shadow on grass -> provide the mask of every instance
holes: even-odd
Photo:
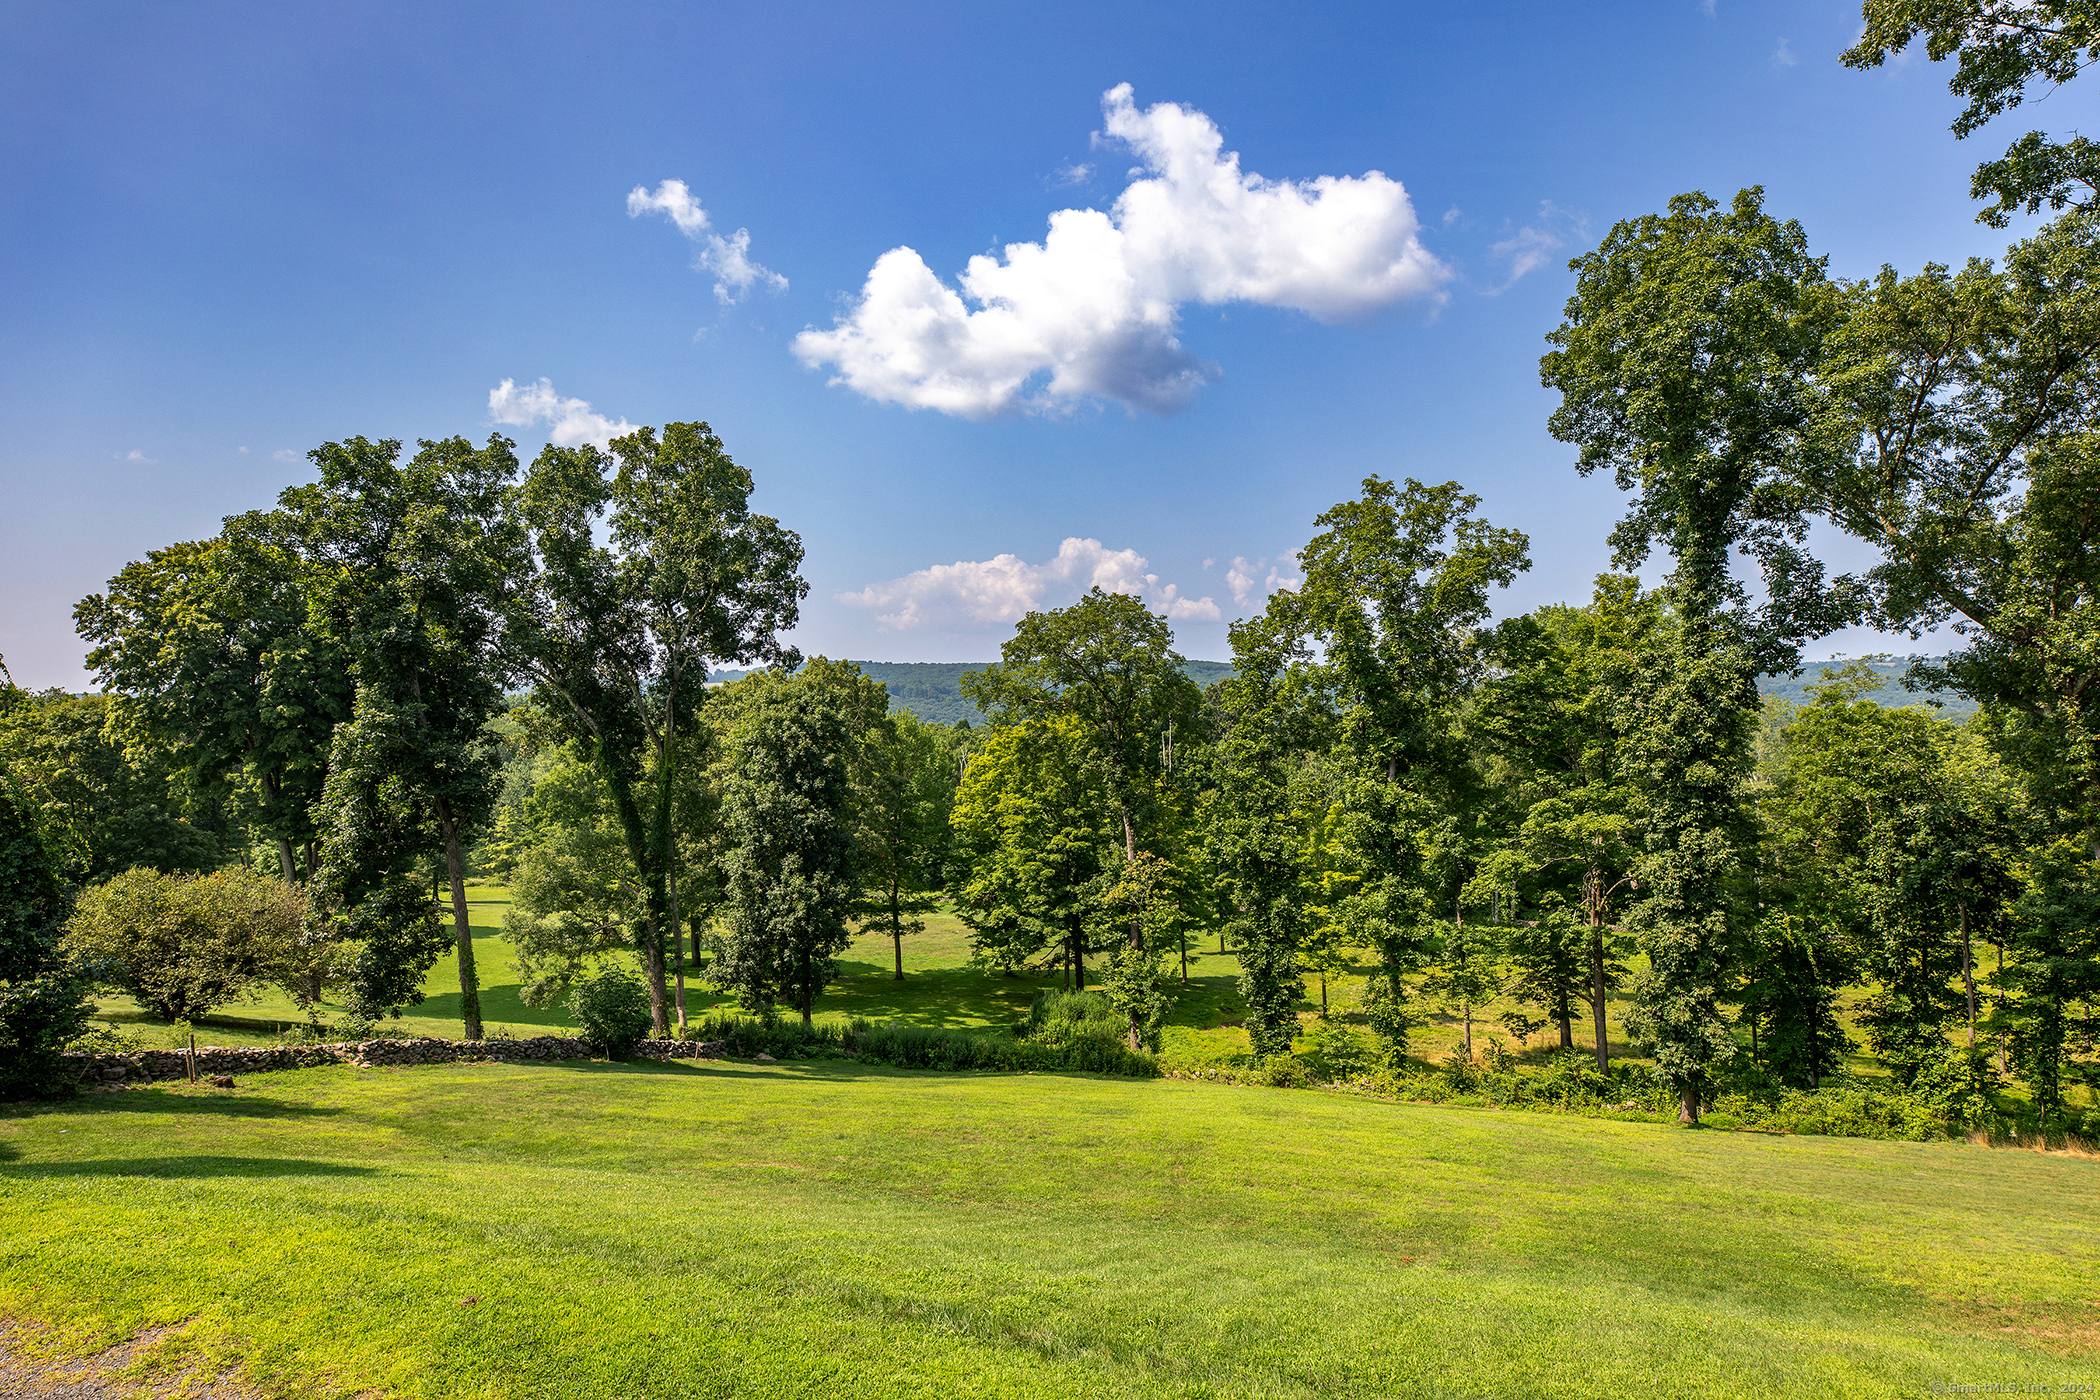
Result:
[[[155,1158],[135,1158],[10,1165],[0,1175],[4,1180],[122,1177],[239,1177],[254,1178],[308,1176],[321,1177],[360,1177],[380,1174],[381,1168],[305,1159],[194,1155]]]
[[[308,1104],[243,1095],[237,1092],[179,1093],[160,1088],[141,1088],[113,1094],[89,1093],[71,1099],[0,1106],[0,1118],[56,1113],[74,1115],[84,1112],[154,1113],[251,1119],[284,1119],[330,1117],[343,1113],[343,1108]]]
[[[98,1107],[134,1112],[204,1115],[244,1118],[308,1118],[336,1116],[346,1111],[340,1107],[293,1102],[223,1091],[178,1093],[163,1089],[141,1089],[105,1096],[94,1096],[83,1101]]]

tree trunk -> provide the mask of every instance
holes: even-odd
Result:
[[[1967,1041],[1970,1048],[1974,1048],[1976,1032],[1977,1008],[1972,966],[1971,937],[1966,905],[1959,907],[1962,938],[1962,970],[1967,1002],[1968,1030]]]
[[[643,917],[644,947],[644,964],[650,999],[653,1037],[660,1039],[667,1038],[669,1028],[665,966],[665,950],[659,927],[653,915],[645,913]]]
[[[438,797],[436,807],[444,843],[446,863],[451,885],[464,1039],[478,1042],[484,1037],[470,920],[464,888],[463,862],[457,828],[448,798]],[[289,857],[288,842],[284,852]]]
[[[905,976],[901,955],[901,912],[897,877],[893,874],[890,879],[890,911],[895,959],[895,973],[894,980],[904,980]]]
[[[1142,959],[1144,954],[1142,923],[1143,914],[1139,912],[1132,916],[1129,935],[1129,949],[1135,959]],[[1142,1026],[1138,1010],[1133,1005],[1128,1014],[1128,1029],[1130,1049],[1135,1053],[1141,1049]],[[1121,814],[1126,844],[1126,870],[1134,868],[1134,833],[1128,810],[1124,809]]]
[[[1189,985],[1188,968],[1188,940],[1185,927],[1180,935],[1181,984],[1185,987]]]
[[[297,882],[297,874],[291,842],[286,837],[280,836],[276,840],[280,861],[280,865],[283,879],[289,884]]]
[[[1697,1090],[1689,1085],[1679,1090],[1680,1104],[1679,1123],[1696,1126],[1699,1121],[1699,1098]]]
[[[802,1028],[806,1035],[813,1030],[812,1009],[813,998],[811,958],[806,950],[802,954],[802,975],[800,979],[800,1006]]]
[[[678,1027],[683,1028],[687,1025],[686,1005],[684,940],[674,929],[672,944],[673,971],[675,982],[675,1002]]]
[[[2001,926],[2001,935],[1996,945],[1997,953],[1997,972],[1996,985],[1998,1009],[2003,1026],[2004,990],[2004,951],[2003,930]],[[2006,1037],[2002,1028],[1997,1036],[1998,1048],[1998,1071],[2002,1079],[2007,1073],[2007,1060]]]
[[[1568,1007],[1562,1006],[1558,1018],[1560,1041],[1560,1048],[1565,1053],[1573,1051],[1571,1015]]]
[[[1591,927],[1590,957],[1591,967],[1594,1054],[1599,1075],[1609,1075],[1609,1054],[1607,1034],[1602,925],[1593,921]]]

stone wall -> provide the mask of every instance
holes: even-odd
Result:
[[[465,1061],[536,1062],[588,1059],[594,1054],[589,1044],[575,1037],[545,1036],[533,1038],[471,1042],[436,1039],[387,1039],[323,1044],[244,1047],[199,1046],[195,1053],[195,1071],[200,1079],[332,1064],[350,1064],[363,1067],[418,1065]],[[67,1054],[66,1059],[79,1066],[79,1079],[86,1084],[136,1083],[187,1078],[189,1071],[189,1053],[181,1050],[141,1050],[122,1054]],[[634,1046],[635,1057],[664,1060],[721,1057],[720,1043],[645,1039]]]

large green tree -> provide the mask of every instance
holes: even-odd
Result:
[[[1371,476],[1357,500],[1341,502],[1315,519],[1319,529],[1301,552],[1302,586],[1270,598],[1263,625],[1289,646],[1319,651],[1321,666],[1304,680],[1333,712],[1340,776],[1338,844],[1357,879],[1337,911],[1355,941],[1375,950],[1378,964],[1368,992],[1373,1018],[1392,1054],[1405,1044],[1405,978],[1429,951],[1443,917],[1458,910],[1477,834],[1481,792],[1459,720],[1485,670],[1482,632],[1490,614],[1490,593],[1530,566],[1522,533],[1497,527],[1476,515],[1480,500],[1454,484],[1393,483]]]
[[[923,915],[936,908],[949,844],[949,817],[955,785],[954,766],[940,732],[906,710],[889,713],[868,726],[857,774],[856,867],[863,883],[858,911],[863,931],[884,933],[892,938],[896,980],[903,980],[902,939],[924,929]]]
[[[1813,509],[1878,550],[1882,560],[1869,576],[1878,624],[1919,637],[1949,625],[1964,644],[1912,675],[1920,687],[1948,687],[2009,714],[2004,739],[2045,800],[2061,810],[2070,835],[2100,859],[2100,451],[2100,225],[2093,214],[2069,215],[2009,251],[2002,268],[1977,260],[1956,274],[1935,266],[1907,279],[1890,272],[1833,292],[1838,323],[1822,350],[1813,428],[1820,450],[1803,458],[1798,489]]]
[[[735,716],[723,740],[724,919],[716,940],[712,977],[750,1009],[769,1014],[783,1000],[796,1009],[808,1030],[816,998],[836,974],[834,958],[851,940],[849,921],[858,893],[852,765],[861,730],[886,708],[886,694],[848,665],[827,664],[821,658],[798,674],[766,670],[736,682]]]
[[[1066,987],[1085,990],[1086,966],[1117,862],[1113,809],[1100,790],[1096,772],[1084,761],[1085,741],[1075,718],[1060,717],[995,728],[972,757],[950,810],[956,872],[949,885],[979,961],[1010,971],[1042,956],[1061,969]]]
[[[1201,693],[1183,671],[1183,658],[1173,651],[1171,627],[1135,596],[1094,588],[1072,607],[1026,614],[1003,647],[1000,664],[963,676],[962,691],[999,724],[1070,719],[1082,764],[1092,772],[1121,830],[1125,865],[1136,868],[1141,831],[1149,844],[1163,830],[1177,729],[1186,742],[1200,710]],[[1127,922],[1126,956],[1111,965],[1145,981],[1156,977],[1140,917]],[[1141,1015],[1133,1009],[1129,1016],[1130,1048],[1138,1050],[1146,1037]],[[1133,986],[1117,993],[1130,1006],[1148,1004],[1148,994]]]
[[[311,452],[320,480],[286,491],[281,500],[307,554],[311,617],[339,654],[350,657],[356,695],[351,718],[335,731],[324,790],[321,885],[340,915],[344,932],[362,945],[353,999],[367,1014],[422,1000],[420,976],[444,945],[412,872],[421,854],[438,846],[448,872],[464,1032],[472,1040],[483,1033],[465,882],[465,845],[495,808],[497,771],[484,726],[503,711],[503,626],[510,598],[526,581],[525,539],[510,502],[517,461],[510,441],[494,434],[481,449],[461,437],[426,443],[404,464],[399,442],[354,438]]]
[[[1628,575],[1600,574],[1588,606],[1551,606],[1501,624],[1494,640],[1494,670],[1467,722],[1470,730],[1490,753],[1507,765],[1519,789],[1522,822],[1483,877],[1516,893],[1525,878],[1554,889],[1580,910],[1586,933],[1587,984],[1582,993],[1591,1014],[1593,1052],[1599,1073],[1608,1073],[1607,997],[1618,980],[1619,938],[1613,927],[1634,883],[1634,792],[1624,765],[1626,711],[1619,701],[1641,652],[1658,641],[1663,614],[1661,601]],[[1517,939],[1553,964],[1559,945],[1542,934],[1541,940]]]
[[[798,573],[803,551],[797,535],[748,507],[754,482],[705,423],[674,423],[615,439],[609,454],[591,446],[545,448],[527,475],[519,500],[538,562],[537,581],[513,615],[510,656],[536,684],[540,708],[599,766],[641,884],[645,911],[638,927],[656,1034],[667,1035],[671,1011],[664,938],[683,926],[674,816],[682,771],[706,760],[701,715],[709,664],[762,660],[791,666],[800,658],[778,635],[793,626],[806,585]]]
[[[1304,856],[1326,804],[1310,811],[1303,791],[1301,757],[1320,740],[1316,728],[1308,722],[1298,685],[1307,657],[1295,638],[1260,619],[1234,622],[1229,630],[1235,673],[1215,689],[1219,723],[1213,749],[1212,786],[1204,804],[1207,856],[1221,879],[1228,915],[1225,925],[1239,947],[1240,989],[1251,1048],[1260,1057],[1288,1053],[1296,1033],[1312,891]]]
[[[1651,966],[1636,995],[1637,1019],[1655,1047],[1656,1072],[1679,1095],[1681,1119],[1695,1123],[1715,1065],[1734,1051],[1723,1004],[1742,915],[1741,863],[1749,832],[1743,795],[1758,707],[1754,676],[1796,664],[1799,643],[1858,616],[1859,592],[1850,578],[1829,583],[1805,544],[1808,526],[1796,481],[1809,451],[1813,380],[1830,317],[1823,264],[1809,254],[1802,229],[1766,214],[1759,190],[1744,190],[1726,210],[1699,193],[1673,198],[1667,213],[1620,222],[1574,266],[1578,284],[1541,366],[1543,382],[1562,396],[1549,425],[1556,438],[1579,446],[1578,470],[1585,475],[1608,467],[1633,504],[1611,536],[1620,568],[1634,569],[1661,547],[1673,564],[1663,593],[1672,617],[1660,643],[1639,654],[1622,695],[1625,768],[1640,800],[1643,900],[1631,916]],[[1754,608],[1730,564],[1738,550],[1759,560],[1767,599]]]
[[[281,510],[232,517],[213,540],[171,545],[132,563],[75,609],[76,629],[93,646],[86,660],[111,698],[110,728],[134,756],[162,755],[195,792],[227,805],[230,815],[275,844],[284,880],[310,877],[319,859],[315,821],[333,729],[350,715],[352,684],[348,659],[331,643],[325,630],[308,625],[307,567],[291,519]]]

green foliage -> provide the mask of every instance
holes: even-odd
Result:
[[[1149,892],[1140,899],[1121,897],[1128,934],[1116,942],[1112,968],[1133,1051],[1154,1037],[1164,1004],[1153,945],[1144,925],[1155,913],[1168,886],[1152,876],[1138,877],[1141,832],[1147,850],[1163,847],[1179,813],[1175,780],[1176,743],[1194,739],[1201,694],[1183,671],[1183,659],[1173,651],[1171,627],[1134,595],[1104,592],[1097,586],[1072,607],[1026,614],[1002,648],[1002,663],[964,678],[964,690],[1001,725],[1053,726],[1078,774],[1100,793],[1120,827],[1126,892],[1142,885]]]
[[[506,606],[529,570],[524,533],[510,502],[517,462],[511,441],[494,434],[480,450],[463,438],[424,442],[405,464],[399,442],[352,438],[311,452],[320,480],[284,491],[280,501],[306,553],[311,623],[351,664],[356,692],[350,719],[334,731],[321,809],[324,836],[319,879],[326,913],[346,940],[357,943],[352,1001],[371,1017],[420,999],[419,979],[443,949],[434,921],[409,893],[422,857],[440,850],[450,875],[464,1035],[481,1036],[478,987],[463,891],[465,846],[492,814],[497,792],[496,762],[483,727],[504,710],[501,649]]]
[[[652,1025],[648,988],[632,974],[613,967],[576,980],[569,991],[568,1006],[585,1041],[609,1057],[620,1058],[632,1050],[633,1043],[648,1036]]]
[[[1015,969],[1038,957],[1062,966],[1084,986],[1084,956],[1092,950],[1115,861],[1110,804],[1082,759],[1077,722],[1069,717],[997,728],[973,757],[955,797],[951,818],[961,879],[950,882],[958,912],[971,929],[977,960],[991,966]]]
[[[84,1029],[91,1010],[88,979],[62,954],[59,927],[68,910],[69,892],[63,878],[66,859],[25,787],[0,765],[0,1100],[62,1096],[73,1091],[58,1054],[66,1043]],[[0,666],[0,684],[7,678]]]
[[[1313,1077],[1330,1082],[1353,1080],[1369,1071],[1376,1061],[1375,1052],[1356,1031],[1338,1020],[1322,1019],[1315,1023],[1295,1053]]]
[[[1966,138],[2002,113],[2022,105],[2031,86],[2041,86],[2042,97],[2069,82],[2100,55],[2100,6],[2081,0],[1865,0],[1862,35],[1841,59],[1848,66],[1861,70],[1879,67],[1922,37],[1926,54],[1934,63],[1957,59],[1949,90],[1967,101],[1950,128],[1958,138]],[[2100,147],[2085,135],[2058,142],[2039,130],[2018,137],[2002,158],[1982,163],[1972,177],[1971,196],[1994,201],[1977,215],[1980,222],[2003,228],[2015,212],[2090,206],[2100,186]]]
[[[806,1027],[786,1020],[714,1015],[690,1024],[685,1038],[719,1045],[726,1053],[743,1058],[810,1059],[849,1058],[901,1068],[947,1071],[1047,1072],[1072,1071],[1150,1078],[1159,1072],[1150,1054],[1131,1052],[1124,1042],[1120,1015],[1097,998],[1075,997],[1105,1010],[1105,1016],[1070,1008],[1053,1009],[1043,1022],[1045,1035],[1016,1036],[867,1021],[861,1018]]]
[[[149,743],[126,744],[118,720],[120,702],[101,695],[72,695],[53,689],[36,695],[20,694],[0,711],[0,756],[38,803],[56,838],[73,851],[65,863],[95,880],[138,865],[169,871],[209,869],[220,861],[224,824],[209,798],[171,769],[168,754]]]
[[[1051,1046],[1062,1047],[1085,1041],[1108,1046],[1125,1044],[1125,1018],[1122,1009],[1099,993],[1044,991],[1033,996],[1025,1026],[1026,1039]]]
[[[513,872],[504,929],[516,950],[523,984],[521,996],[528,1006],[551,1006],[594,960],[634,944],[633,928],[644,912],[641,884],[601,772],[578,755],[573,745],[559,743],[542,748],[533,758],[531,791],[521,804],[499,816],[498,831],[509,844]]]
[[[134,764],[161,756],[191,790],[228,807],[231,816],[273,844],[279,875],[290,881],[310,872],[319,835],[316,819],[332,732],[350,713],[352,686],[348,657],[322,629],[308,626],[310,572],[290,515],[280,510],[233,517],[215,540],[172,545],[131,564],[75,609],[76,630],[93,645],[86,660],[110,695],[108,728],[122,740]],[[144,863],[166,870],[191,866],[132,854],[114,859],[104,874]],[[303,869],[293,848],[307,849]]]
[[[423,978],[454,938],[440,922],[417,863],[431,838],[426,808],[394,773],[414,750],[411,719],[388,705],[377,689],[359,692],[351,720],[337,729],[320,809],[325,826],[323,861],[315,883],[324,929],[346,951],[345,1000],[355,1015],[373,1022],[424,1000]]]
[[[527,473],[517,501],[540,569],[509,617],[509,657],[533,678],[538,709],[600,770],[639,882],[644,915],[634,926],[649,985],[655,1029],[668,1032],[665,938],[683,929],[675,814],[712,820],[712,806],[680,812],[682,783],[709,759],[699,719],[710,663],[766,660],[792,667],[800,655],[777,635],[793,627],[807,586],[800,576],[801,541],[772,518],[749,511],[753,480],[704,421],[640,429],[613,441],[611,454],[590,446],[545,448]],[[712,832],[687,830],[688,837],[709,846]]]
[[[809,1026],[815,999],[836,973],[832,959],[851,941],[847,921],[858,889],[849,756],[861,730],[885,713],[880,690],[842,664],[807,668],[799,674],[765,672],[734,683],[739,710],[724,739],[722,819],[725,837],[725,920],[712,941],[716,960],[710,976],[753,1012],[786,1001]]]
[[[307,902],[298,887],[236,867],[198,876],[164,875],[144,868],[126,872],[83,892],[66,927],[66,947],[73,959],[100,983],[129,995],[167,1022],[190,1020],[245,997],[268,981],[297,986],[306,967],[302,935],[308,915]]]
[[[1227,930],[1240,947],[1241,986],[1251,1047],[1259,1057],[1288,1053],[1298,1026],[1294,1008],[1302,990],[1301,964],[1312,928],[1331,929],[1331,918],[1314,925],[1308,917],[1307,847],[1315,841],[1312,796],[1293,783],[1295,756],[1310,746],[1303,704],[1286,679],[1288,669],[1303,653],[1293,638],[1267,618],[1230,625],[1236,673],[1214,692],[1220,720],[1213,761],[1215,788],[1204,805],[1206,846],[1221,882]],[[1335,941],[1328,938],[1320,951],[1330,951]]]
[[[950,845],[950,818],[955,768],[941,735],[910,713],[893,711],[867,726],[855,766],[856,868],[863,886],[857,907],[863,931],[881,931],[892,939],[896,978],[904,978],[902,939],[924,929],[923,915],[936,907]]]

